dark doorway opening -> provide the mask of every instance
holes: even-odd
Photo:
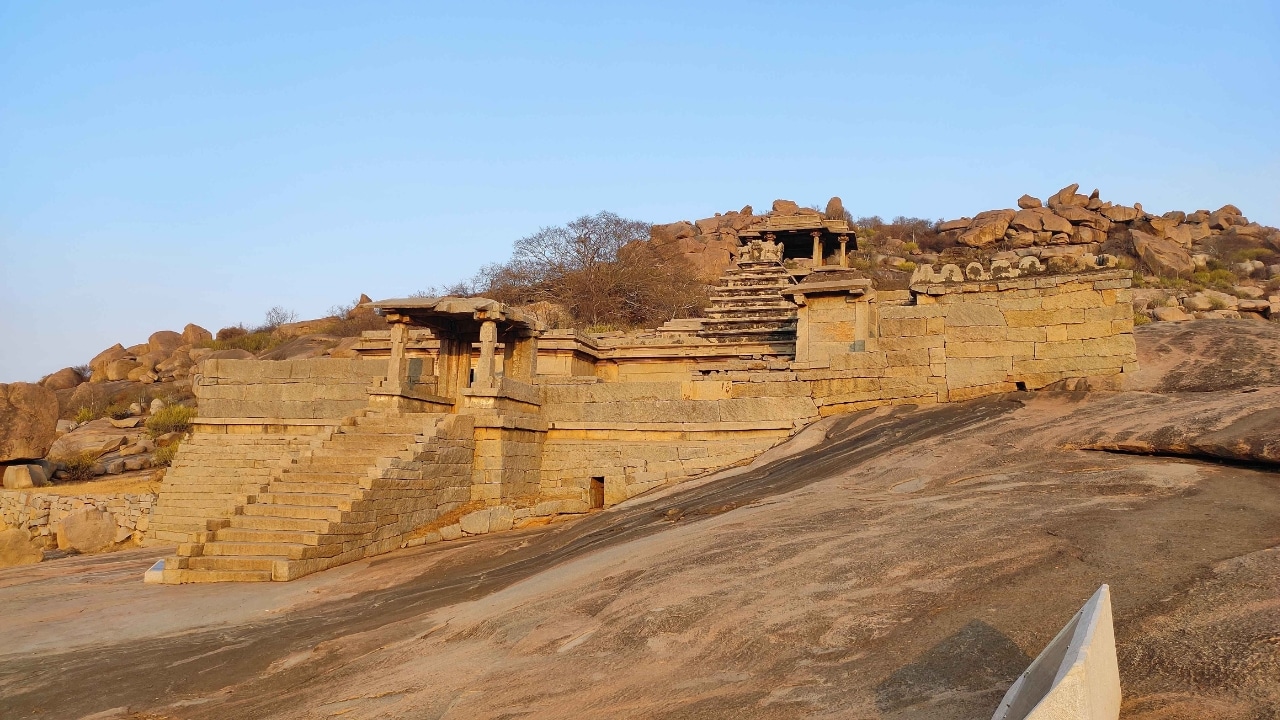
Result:
[[[603,477],[592,477],[589,484],[590,506],[593,509],[600,509],[604,508],[605,496],[605,483]]]

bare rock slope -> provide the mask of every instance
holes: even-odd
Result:
[[[1249,466],[1079,449],[1086,432],[1145,438],[1187,424],[1186,402],[1218,403],[1226,424],[1207,420],[1205,430],[1230,433],[1242,404],[1265,412],[1277,406],[1263,364],[1225,391],[1188,392],[1198,381],[1173,360],[1140,391],[1023,393],[926,409],[888,408],[831,419],[758,465],[562,525],[397,553],[291,583],[245,588],[194,586],[154,588],[121,571],[84,574],[64,615],[41,601],[60,580],[23,567],[0,573],[0,599],[9,609],[0,626],[10,640],[0,657],[0,703],[20,717],[43,711],[70,717],[125,706],[138,717],[734,718],[979,718],[989,716],[1004,690],[1101,582],[1112,585],[1127,718],[1260,718],[1280,715],[1280,482],[1264,452]],[[1139,347],[1224,348],[1257,340],[1228,334],[1204,339],[1189,322],[1178,339],[1142,328]],[[102,622],[142,603],[151,610],[146,622]],[[78,630],[79,618],[97,619],[95,634]]]

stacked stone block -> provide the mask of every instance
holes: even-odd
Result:
[[[150,525],[157,495],[149,493],[65,495],[58,495],[28,491],[0,491],[0,526],[27,530],[33,538],[47,546],[54,547],[62,519],[74,512],[90,509],[109,514],[117,525],[114,542],[141,542]]]
[[[353,414],[368,404],[367,390],[376,378],[385,377],[387,362],[383,360],[317,358],[313,359],[276,361],[246,360],[207,360],[201,364],[193,386],[203,418],[258,418],[313,419],[342,418]]]

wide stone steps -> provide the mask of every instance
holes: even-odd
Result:
[[[276,561],[290,559],[282,556],[227,556],[216,555],[212,556],[202,556],[189,558],[188,568],[192,570],[217,571],[265,571],[269,581],[272,568]]]
[[[339,435],[330,440],[325,441],[315,452],[320,453],[321,451],[370,454],[393,448],[402,449],[414,443],[416,438],[421,436],[412,434],[396,434],[383,436]]]
[[[318,533],[328,532],[334,523],[327,519],[299,518],[275,516],[264,516],[236,515],[230,519],[230,527],[239,529],[275,531],[279,530],[290,531],[302,531]]]
[[[199,570],[179,569],[171,571],[166,569],[165,574],[165,582],[173,584],[198,582],[202,583],[221,582],[268,582],[274,580],[272,571],[257,571]]]
[[[258,489],[250,491],[249,503],[240,505],[222,527],[212,531],[210,540],[181,549],[171,571],[166,565],[165,582],[209,582],[247,580],[287,580],[359,557],[362,548],[372,543],[379,527],[376,506],[364,484],[395,458],[410,454],[431,438],[440,416],[411,416],[366,414],[353,418],[328,437],[301,450],[291,464],[271,470]]]
[[[797,314],[794,308],[723,308],[708,311],[708,317],[704,321],[704,327],[707,321],[747,319],[776,320],[787,320],[796,318]]]
[[[321,546],[283,542],[215,541],[204,544],[201,557],[217,556],[240,557],[281,557],[292,560],[308,559]]]
[[[323,534],[309,531],[297,530],[257,530],[244,528],[228,527],[217,531],[217,540],[209,545],[215,545],[226,542],[261,543],[282,543],[314,546],[328,543],[322,542],[327,536]]]
[[[335,507],[320,505],[298,505],[275,503],[268,505],[257,503],[252,503],[241,507],[240,516],[247,516],[314,519],[335,522],[341,521],[347,513]]]
[[[298,505],[344,509],[344,506],[349,506],[353,500],[352,495],[347,493],[291,493],[267,492],[258,496],[258,505]]]
[[[744,341],[766,341],[789,342],[794,340],[798,307],[781,293],[795,284],[787,270],[779,262],[738,262],[725,271],[710,294],[711,306],[707,309],[699,336],[719,342]]]
[[[309,482],[358,484],[362,480],[368,477],[365,467],[358,471],[321,471],[295,470],[294,467],[304,467],[302,466],[293,466],[283,473],[276,482],[304,483]]]
[[[347,482],[339,481],[329,482],[307,481],[293,481],[295,479],[287,476],[282,480],[273,481],[268,487],[267,491],[273,494],[288,493],[321,494],[346,494],[350,497],[354,497],[364,490],[357,482]]]

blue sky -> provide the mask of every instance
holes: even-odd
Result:
[[[656,223],[690,219],[786,197],[808,205],[838,194],[853,213],[951,218],[1012,204],[1024,191],[1043,197],[1072,182],[1153,211],[1238,205],[1251,219],[1280,226],[1280,12],[1274,2],[995,3],[447,3],[11,3],[0,0],[0,382],[31,379],[86,360],[112,343],[135,344],[157,329],[254,323],[276,304],[312,318],[363,293],[386,298],[469,276],[483,263],[505,259],[514,238],[601,209]]]

